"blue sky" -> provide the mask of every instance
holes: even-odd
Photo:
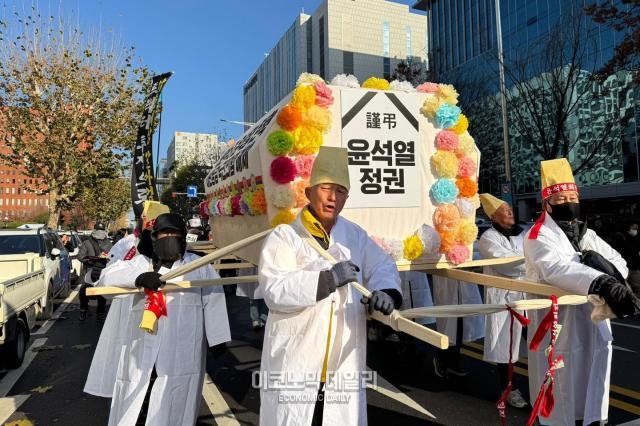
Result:
[[[173,132],[186,131],[207,133],[226,128],[229,137],[238,137],[242,132],[242,126],[223,124],[219,119],[242,120],[242,86],[272,47],[302,10],[312,14],[322,0],[86,0],[33,0],[44,15],[50,10],[57,16],[60,9],[67,19],[79,19],[81,28],[85,33],[92,29],[101,28],[103,34],[117,33],[126,45],[133,45],[144,63],[157,72],[174,71],[174,75],[163,91],[164,108],[162,123],[161,157],[164,157]],[[32,1],[5,1],[7,6],[30,9]],[[403,0],[398,3],[413,4],[411,0]]]

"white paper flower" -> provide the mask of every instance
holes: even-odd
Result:
[[[423,243],[424,249],[423,255],[429,256],[438,253],[440,248],[441,240],[440,236],[436,230],[432,227],[428,225],[424,224],[418,230],[416,234],[420,239]]]
[[[461,197],[456,200],[456,205],[460,213],[461,217],[466,218],[471,217],[477,209],[474,198],[467,198]]]
[[[288,209],[293,208],[296,202],[295,194],[293,190],[289,184],[285,184],[283,185],[279,185],[273,188],[271,195],[271,201],[274,206],[280,209]]]
[[[313,84],[317,82],[321,82],[325,83],[323,78],[316,74],[308,73],[305,72],[301,74],[300,75],[297,81],[296,86],[304,84]]]
[[[390,82],[390,86],[391,90],[394,90],[406,92],[415,92],[416,90],[410,82],[406,81],[404,81],[394,80]]]
[[[348,74],[338,74],[331,80],[330,84],[337,86],[353,88],[359,88],[360,86],[358,80],[354,75]]]
[[[401,260],[403,257],[404,246],[402,240],[394,238],[386,237],[381,238],[385,244],[389,249],[389,253],[395,262],[396,261]]]

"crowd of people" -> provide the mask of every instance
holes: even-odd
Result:
[[[257,270],[245,269],[242,274],[258,276],[258,285],[239,286],[239,294],[248,298],[252,328],[264,331],[261,365],[260,424],[269,425],[367,424],[366,383],[344,378],[359,378],[365,371],[367,341],[381,337],[367,325],[368,314],[392,315],[396,309],[418,306],[472,304],[502,304],[541,296],[491,287],[482,295],[478,286],[416,271],[399,274],[394,261],[357,225],[340,215],[350,193],[346,149],[322,147],[315,161],[306,193],[308,203],[291,225],[279,225],[265,238]],[[142,290],[136,293],[116,296],[112,301],[85,385],[86,393],[112,398],[109,425],[156,425],[195,424],[203,382],[205,353],[231,340],[224,288],[216,285],[162,292],[167,275],[178,281],[215,280],[220,277],[211,265],[189,268],[198,257],[187,250],[188,229],[183,219],[155,201],[147,201],[135,233],[121,238],[112,248],[99,244],[105,231],[96,226],[84,257],[92,262],[85,277],[86,285]],[[500,401],[519,408],[531,406],[533,419],[544,425],[606,424],[613,337],[608,319],[593,323],[591,318],[595,308],[590,304],[557,307],[554,302],[551,310],[506,311],[492,315],[437,319],[436,329],[449,337],[450,347],[437,353],[433,362],[435,374],[443,378],[468,375],[459,362],[462,342],[484,338],[484,360],[497,364]],[[478,249],[484,259],[523,258],[515,262],[485,266],[483,274],[549,284],[573,294],[593,296],[607,318],[622,318],[640,313],[636,272],[638,266],[637,223],[630,224],[611,247],[581,219],[579,193],[568,162],[564,159],[541,162],[543,213],[530,229],[516,224],[511,206],[489,194],[481,194],[482,208],[492,225],[479,239]],[[522,339],[534,350],[529,351],[529,402],[520,389],[527,384],[514,383],[511,365],[518,360]],[[372,293],[364,298],[349,285],[353,281],[361,283]],[[99,299],[98,312],[104,312],[104,303]]]

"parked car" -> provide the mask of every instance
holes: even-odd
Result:
[[[0,262],[15,262],[22,255],[30,253],[37,253],[39,265],[34,266],[33,270],[44,269],[45,275],[45,294],[41,302],[44,311],[38,316],[44,319],[50,318],[53,312],[53,299],[58,296],[65,297],[70,293],[71,285],[70,281],[71,261],[68,251],[64,247],[57,233],[45,227],[37,229],[19,230],[0,230]]]

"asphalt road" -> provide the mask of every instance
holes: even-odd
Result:
[[[0,423],[27,419],[38,425],[99,425],[107,423],[110,400],[85,394],[82,389],[101,328],[96,321],[93,306],[86,322],[78,322],[77,298],[57,305],[59,318],[39,326],[33,333],[30,344],[39,351],[30,351],[23,369],[0,372]],[[428,417],[403,404],[372,390],[368,391],[368,416],[370,425],[402,424],[407,425],[500,425],[495,404],[499,392],[493,365],[483,362],[481,341],[463,347],[463,366],[472,373],[467,378],[443,380],[433,374],[432,361],[433,349],[412,341],[399,343],[382,342],[370,344],[368,350],[368,365],[379,373],[378,384],[388,382],[430,412],[436,419]],[[215,359],[210,355],[207,361],[207,372],[213,383],[205,383],[198,425],[217,425],[258,424],[259,394],[252,386],[252,373],[259,369],[262,333],[251,330],[248,314],[248,299],[232,296],[227,298],[233,338],[226,352]],[[637,367],[640,348],[640,319],[614,323],[615,348],[613,361],[610,424],[640,424],[640,371]],[[524,425],[528,419],[529,411],[508,408],[508,425]],[[516,366],[516,379],[522,390],[526,389],[526,359]]]

